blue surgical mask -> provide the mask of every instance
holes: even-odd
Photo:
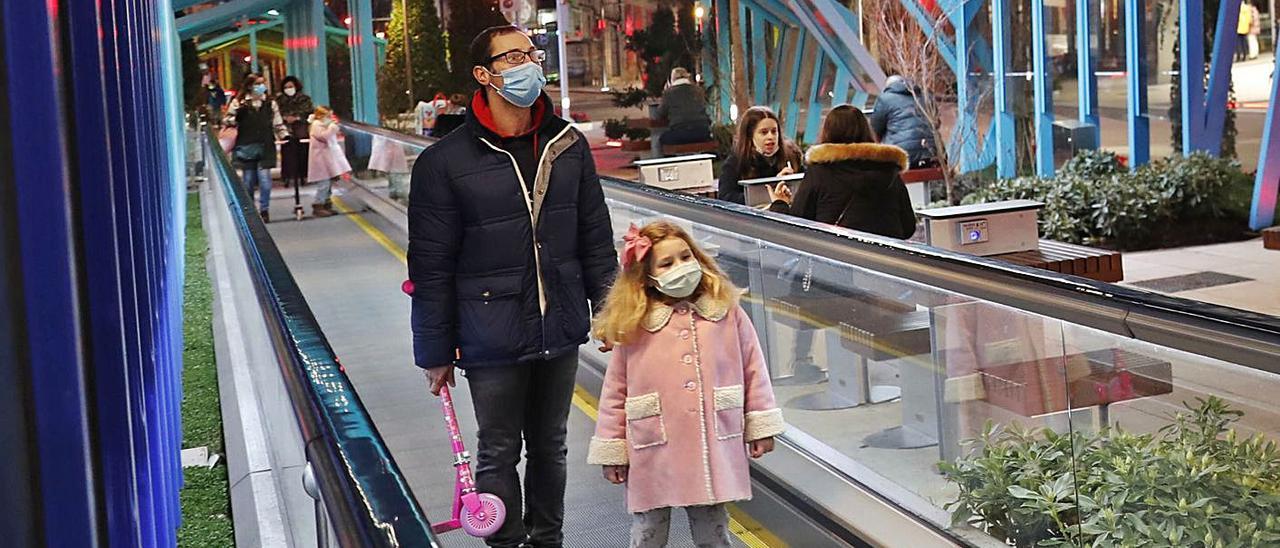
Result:
[[[701,282],[703,273],[700,264],[696,261],[690,261],[675,267],[656,277],[650,277],[658,291],[673,298],[682,299],[690,296],[697,288]]]
[[[527,108],[531,106],[538,100],[546,83],[546,78],[539,64],[530,62],[503,71],[497,75],[503,77],[503,88],[498,88],[491,81],[490,85],[507,101],[520,108]]]
[[[267,91],[267,86],[264,84],[254,84],[253,89],[254,93],[260,95],[264,95]]]

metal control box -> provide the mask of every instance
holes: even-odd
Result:
[[[1027,200],[1009,201],[923,210],[917,212],[925,221],[926,243],[934,247],[981,256],[987,256],[1035,250],[1039,247],[1038,226],[1038,211],[1043,207],[1043,203]]]
[[[805,177],[804,172],[780,177],[772,177],[742,180],[738,184],[743,188],[745,199],[745,205],[753,207],[768,207],[771,203],[767,186],[781,184],[789,186],[793,196],[797,193]]]
[[[635,161],[634,164],[639,168],[641,184],[673,191],[714,186],[716,182],[713,177],[712,161],[715,157],[709,154],[696,154]]]

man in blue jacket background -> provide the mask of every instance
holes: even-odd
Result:
[[[470,48],[473,75],[480,88],[472,99],[465,124],[424,151],[413,168],[410,191],[408,268],[414,286],[411,318],[416,365],[425,369],[433,394],[452,381],[455,365],[466,373],[478,423],[477,488],[502,498],[510,514],[503,528],[485,541],[492,547],[561,547],[566,475],[566,425],[574,388],[579,346],[587,342],[592,308],[599,308],[618,268],[610,220],[587,140],[566,121],[556,116],[552,102],[542,91],[546,81],[540,65],[546,56],[516,27],[493,27],[477,35]],[[517,470],[523,438],[527,456],[523,517],[520,479]]]

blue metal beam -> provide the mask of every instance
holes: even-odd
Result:
[[[732,89],[735,84],[732,75],[732,61],[730,28],[731,10],[729,0],[715,0],[717,48],[721,84],[717,89],[720,101],[722,117],[725,121],[730,121],[729,118],[733,104]]]
[[[1009,47],[1010,33],[1010,0],[992,0],[991,6],[992,12],[994,103],[995,110],[993,119],[994,133],[995,160],[997,167],[997,176],[1003,178],[1015,178],[1017,165],[1015,131],[1016,120],[1007,89],[1008,81],[1008,67],[1011,62]]]
[[[1093,13],[1091,2],[1083,0],[1076,0],[1077,45],[1077,72],[1079,119],[1080,123],[1090,125],[1095,147],[1100,145],[1100,121],[1098,113],[1098,92],[1092,43]],[[1145,18],[1145,14],[1139,11],[1137,21],[1140,27]]]
[[[227,32],[207,40],[201,40],[197,46],[197,52],[203,52],[214,49],[227,44],[232,43],[253,33],[276,28],[287,22],[281,18],[277,18],[267,23],[248,26],[235,31]]]
[[[325,21],[323,4],[313,1],[299,0],[290,3],[285,12],[284,43],[289,72],[297,77],[302,81],[307,93],[317,105],[330,105]]]
[[[784,134],[790,136],[795,135],[799,110],[799,103],[796,99],[800,91],[801,74],[805,66],[803,62],[810,49],[818,48],[809,46],[810,40],[802,33],[796,30],[796,44],[794,57],[790,61],[791,67],[789,91],[783,99],[784,111],[781,115],[783,119],[784,129]]]
[[[1128,74],[1128,120],[1129,166],[1134,170],[1150,161],[1150,122],[1148,112],[1147,91],[1147,64],[1143,21],[1144,17],[1146,0],[1125,0],[1126,18],[1126,70]]]
[[[835,64],[837,68],[842,68],[850,73],[861,89],[878,93],[883,88],[886,77],[878,62],[860,42],[858,35],[841,14],[840,10],[848,9],[834,0],[787,0],[793,12],[797,14],[803,26],[819,41],[827,55]]]
[[[819,94],[822,82],[826,55],[820,50],[814,58],[813,71],[813,79],[810,87],[805,134],[806,143],[816,143],[822,115],[822,103]]]
[[[261,15],[269,10],[283,7],[290,0],[234,0],[216,6],[212,8],[177,18],[175,22],[180,38],[185,39],[201,34],[225,28],[240,17]]]
[[[1183,117],[1182,140],[1184,154],[1190,154],[1197,149],[1196,144],[1199,139],[1197,133],[1203,129],[1204,111],[1203,67],[1204,63],[1203,42],[1203,20],[1200,16],[1188,17],[1184,14],[1200,14],[1203,10],[1203,0],[1179,0],[1180,64],[1181,113]]]
[[[901,5],[911,14],[927,37],[934,42],[941,56],[953,73],[957,72],[956,55],[956,48],[954,42],[948,38],[936,32],[936,20],[932,15],[925,12],[917,0],[900,0]]]
[[[249,35],[249,51],[251,62],[251,72],[255,73],[259,73],[259,60],[257,42],[257,31],[253,30]]]
[[[1232,67],[1237,39],[1236,29],[1242,0],[1225,0],[1221,2],[1215,34],[1214,46],[1205,107],[1204,129],[1200,136],[1199,148],[1214,156],[1220,155],[1222,138],[1224,130],[1229,88],[1232,78]]]
[[[1033,79],[1035,103],[1034,123],[1036,136],[1035,158],[1036,172],[1039,177],[1052,178],[1055,172],[1053,149],[1053,124],[1054,120],[1051,68],[1048,61],[1046,42],[1047,37],[1046,14],[1044,7],[1044,0],[1031,0],[1032,26],[1031,36],[1033,40]]]
[[[1271,92],[1269,97],[1266,121],[1264,127],[1252,201],[1249,226],[1255,231],[1275,225],[1275,213],[1277,206],[1277,199],[1280,194],[1280,112],[1280,77],[1273,76]],[[1277,55],[1273,75],[1280,74],[1280,56]]]
[[[174,11],[180,11],[194,6],[211,2],[213,0],[173,0],[171,3],[171,9]]]
[[[751,39],[749,43],[751,56],[752,68],[751,73],[753,101],[756,104],[766,104],[768,100],[767,90],[769,77],[767,65],[767,43],[765,37],[765,21],[760,15],[759,10],[751,10],[749,20],[751,27]],[[745,12],[745,4],[740,4]],[[747,21],[747,17],[743,17],[742,21]]]
[[[979,157],[976,115],[977,110],[976,97],[972,92],[974,85],[972,78],[973,43],[978,33],[968,24],[981,6],[981,0],[953,0],[943,3],[945,14],[950,20],[954,29],[956,49],[955,70],[957,85],[957,122],[951,138],[952,150],[960,150],[960,166],[963,171],[975,170]]]

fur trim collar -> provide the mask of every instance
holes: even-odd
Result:
[[[806,155],[806,162],[811,164],[832,163],[850,160],[860,160],[895,164],[905,171],[908,166],[908,155],[904,150],[896,146],[872,143],[861,143],[839,144],[829,143],[817,145],[809,149]]]
[[[693,302],[681,302],[673,306],[654,301],[642,323],[643,328],[650,332],[657,332],[666,326],[675,310],[684,307],[689,307],[700,316],[709,321],[716,322],[721,320],[727,315],[729,308],[727,304],[717,301],[709,296],[703,295]]]

